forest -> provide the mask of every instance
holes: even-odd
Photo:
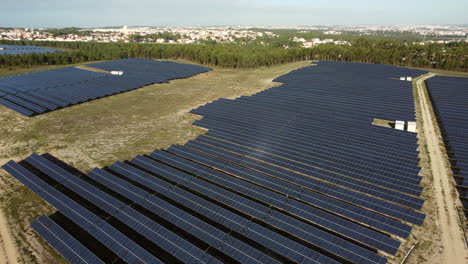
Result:
[[[399,66],[430,68],[458,71],[468,71],[468,42],[456,42],[445,44],[431,44],[421,45],[395,40],[359,38],[350,41],[350,45],[323,44],[312,48],[305,48],[293,46],[286,48],[277,43],[215,44],[166,44],[144,43],[113,43],[79,42],[33,41],[11,41],[1,40],[0,44],[21,45],[34,45],[62,49],[60,52],[40,54],[6,55],[0,56],[0,67],[30,67],[36,65],[72,64],[91,61],[108,60],[137,57],[141,58],[164,59],[184,59],[207,65],[238,68],[251,68],[298,61],[311,60],[324,60],[350,62],[377,63]]]

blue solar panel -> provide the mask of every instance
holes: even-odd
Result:
[[[116,177],[112,174],[100,169],[96,169],[87,175],[100,183],[111,188],[115,191],[124,195],[128,198],[143,206],[162,217],[207,243],[211,246],[224,252],[233,258],[241,262],[258,263],[265,263],[259,260],[267,261],[269,264],[278,262],[267,255],[232,237],[220,230],[214,227],[161,199],[123,180]],[[229,246],[226,242],[228,239],[231,243],[235,243],[238,247]]]
[[[379,233],[372,230],[342,219],[333,215],[290,199],[292,195],[292,193],[282,195],[268,190],[256,185],[245,182],[238,178],[232,177],[220,172],[214,171],[208,168],[186,160],[166,152],[159,151],[151,154],[150,156],[169,164],[207,178],[212,181],[242,193],[250,197],[253,197],[259,200],[287,211],[297,216],[315,223],[329,229],[334,230],[339,234],[345,235],[356,240],[392,254],[395,254],[400,244],[397,240],[394,240],[387,236]],[[187,158],[196,160],[199,162],[203,162],[200,158],[203,154],[183,150],[174,152]],[[236,176],[241,176],[242,174],[236,172]],[[300,192],[296,197],[301,197]],[[253,182],[258,183],[258,181]]]
[[[468,99],[467,91],[468,83],[468,78],[463,78],[436,76],[426,80],[426,84],[437,116],[446,147],[449,152],[449,158],[451,159],[452,169],[460,198],[465,209],[465,213],[468,217],[468,200],[467,196],[468,180],[468,107],[466,103]]]
[[[121,70],[125,71],[123,75],[113,75],[106,73],[90,71],[72,67],[60,69],[50,70],[0,78],[0,98],[4,105],[20,113],[28,116],[35,115],[55,110],[60,107],[64,107],[132,90],[155,83],[163,83],[173,79],[185,78],[211,70],[210,68],[194,65],[143,59],[127,59],[121,60],[91,64],[87,66],[105,69],[110,71]]]
[[[74,192],[79,193],[83,197],[123,222],[136,230],[153,242],[164,247],[167,251],[173,253],[184,262],[199,261],[206,258],[210,262],[215,262],[211,257],[205,256],[204,252],[160,225],[147,217],[95,187],[76,177],[44,158],[40,156],[33,154],[25,160],[33,165]]]
[[[418,196],[422,193],[417,134],[371,124],[374,118],[411,121],[415,120],[412,83],[399,81],[399,76],[419,76],[423,71],[380,65],[322,62],[317,65],[293,71],[275,80],[284,84],[249,96],[243,96],[234,100],[220,99],[190,111],[204,117],[193,124],[209,129],[207,133],[181,146],[171,146],[166,151],[156,150],[148,156],[137,156],[129,161],[116,163],[103,169],[96,168],[88,174],[73,172],[64,164],[50,156],[30,155],[22,165],[12,162],[5,165],[5,169],[54,206],[63,214],[124,260],[125,249],[107,241],[106,233],[115,232],[112,238],[131,243],[147,257],[173,258],[186,262],[235,262],[386,263],[386,253],[395,255],[400,245],[400,240],[394,237],[408,238],[413,224],[422,225],[425,215],[419,211],[425,201]],[[92,64],[88,66],[106,70],[124,71],[124,75],[118,76],[67,68],[56,79],[54,72],[0,78],[0,102],[28,115],[32,115],[129,90],[155,82],[165,82],[173,78],[183,78],[209,70],[197,66],[140,59],[131,59]],[[468,182],[465,178],[468,153],[465,127],[453,125],[467,118],[459,106],[464,102],[451,100],[450,96],[459,92],[454,89],[447,95],[439,95],[440,115],[445,135],[457,159],[453,160],[457,184],[462,188]],[[468,193],[460,188],[460,197],[468,197]],[[451,80],[450,84],[457,88],[461,84]],[[114,221],[120,221],[125,227],[120,226]],[[69,204],[79,212],[71,211]],[[74,240],[77,234],[69,233]]]
[[[88,232],[102,243],[106,245],[116,254],[124,260],[130,263],[160,263],[159,260],[106,222],[65,195],[53,188],[23,167],[12,161],[1,167],[46,201]]]
[[[70,234],[68,233],[51,219],[46,216],[42,216],[30,225],[31,227],[53,247],[68,261],[71,263],[81,263],[85,264],[88,263],[92,264],[105,263],[101,260],[88,249],[85,247]]]
[[[52,53],[57,52],[57,50],[49,48],[45,48],[41,47],[24,45],[0,45],[0,56],[3,55],[17,55],[35,53],[39,53],[37,54],[44,53]]]
[[[197,179],[184,177],[180,184],[187,184],[186,182],[190,181],[190,186],[192,189],[203,193],[211,198],[263,220],[268,223],[276,223],[279,227],[300,237],[309,242],[327,250],[329,250],[341,257],[346,258],[360,259],[362,261],[368,261],[372,263],[385,263],[386,259],[374,253],[358,247],[346,241],[333,236],[313,227],[305,224],[301,229],[289,224],[288,222],[294,222],[293,218],[288,217],[283,221],[275,222],[271,214],[270,208],[238,195],[204,181]],[[143,157],[137,157],[131,162],[160,174],[165,166],[161,165]],[[177,178],[170,179],[178,182]],[[255,195],[250,192],[250,196]],[[343,245],[337,246],[334,245]]]
[[[269,159],[267,163],[262,162],[255,159],[242,156],[242,159],[235,162],[245,166],[250,167],[268,174],[272,176],[280,178],[292,183],[298,184],[310,189],[345,200],[351,200],[358,205],[402,220],[421,225],[424,218],[424,215],[418,212],[369,196],[335,185],[315,179],[310,177],[306,177],[300,174],[271,164]],[[213,154],[231,160],[231,157],[238,154],[232,152],[228,152],[221,149],[215,149]],[[204,145],[200,143],[191,142],[185,145],[188,147],[205,151]],[[211,146],[207,148],[213,150]]]
[[[168,197],[194,210],[198,213],[205,215],[210,218],[238,233],[261,244],[266,247],[285,256],[289,259],[299,262],[305,261],[314,263],[334,263],[336,262],[320,254],[310,250],[299,244],[281,236],[250,221],[251,220],[240,216],[228,210],[180,188],[174,186],[167,188],[168,183],[140,170],[128,165],[124,163],[119,162],[109,167],[112,169],[139,183],[144,185],[149,188],[162,193]],[[169,167],[160,164],[158,171],[161,175],[174,179],[173,177],[183,181],[191,177]],[[320,262],[311,259],[321,259]],[[158,167],[152,167],[154,170]]]

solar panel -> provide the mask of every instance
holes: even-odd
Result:
[[[207,243],[211,246],[225,253],[234,259],[241,262],[258,263],[265,263],[259,260],[275,263],[278,262],[267,255],[232,237],[220,230],[214,227],[163,200],[123,180],[116,177],[110,173],[100,169],[94,169],[88,176],[119,193],[123,194],[128,198],[132,200],[171,222]],[[231,244],[237,244],[237,248],[225,243],[229,240]]]
[[[160,225],[149,218],[93,186],[78,178],[72,175],[43,157],[34,154],[25,160],[30,163],[74,192],[79,193],[81,196],[126,224],[131,227],[150,240],[159,245],[169,252],[173,253],[184,262],[199,261],[205,257],[209,262],[213,262],[213,258],[205,256],[204,252]]]
[[[53,49],[34,46],[22,45],[0,45],[1,50],[0,51],[0,56],[5,55],[17,55],[35,53],[39,54],[44,53],[51,53],[58,52],[58,50]]]
[[[466,194],[466,189],[468,186],[468,132],[468,121],[467,117],[468,111],[468,107],[466,104],[468,97],[466,93],[466,89],[468,82],[466,78],[437,76],[426,80],[426,84],[437,116],[446,148],[449,152],[452,169],[460,198],[465,209],[465,213],[468,217],[468,200]]]
[[[109,224],[76,202],[52,187],[43,181],[23,167],[12,161],[1,167],[5,170],[54,207],[88,232],[99,241],[107,246],[120,257],[124,260],[130,263],[160,263],[159,260]]]
[[[0,103],[9,108],[27,116],[37,115],[64,107],[132,90],[155,83],[163,83],[173,79],[185,78],[211,70],[210,68],[194,65],[160,61],[156,61],[148,59],[125,59],[86,65],[90,67],[112,71],[117,69],[126,71],[123,75],[112,75],[108,73],[90,71],[73,67],[29,73],[25,74],[0,78]]]
[[[315,263],[334,263],[336,262],[318,253],[305,248],[305,247],[279,235],[254,223],[249,219],[244,218],[222,207],[204,199],[192,193],[175,186],[167,188],[167,182],[124,163],[118,162],[110,167],[110,168],[143,185],[155,191],[160,192],[169,198],[174,200],[195,211],[212,219],[242,236],[255,241],[275,252],[282,254],[284,258],[299,262],[307,260]],[[171,175],[176,176],[180,179],[184,179],[185,175],[164,165],[159,172],[166,176]],[[323,262],[319,262],[310,259],[321,259]]]
[[[350,257],[364,260],[376,263],[382,263],[386,262],[384,258],[376,255],[376,254],[354,246],[354,245],[324,232],[311,226],[307,226],[308,228],[302,230],[287,223],[295,220],[288,218],[284,221],[277,222],[280,228],[286,228],[292,233],[315,245],[324,249],[329,250],[341,257],[346,258]],[[251,215],[268,223],[272,223],[271,216],[271,209],[267,206],[262,205],[251,200],[246,199],[234,193],[198,179],[189,179],[185,177],[179,184],[185,184],[190,180],[190,187],[194,190],[201,192],[211,198]],[[138,157],[131,161],[137,165],[144,167],[158,174],[162,174],[161,170],[165,167],[144,157]],[[172,178],[170,179],[178,182],[178,179]],[[342,247],[333,245],[344,245]]]
[[[151,153],[151,156],[166,163],[202,176],[212,181],[227,187],[238,192],[241,192],[249,197],[253,197],[268,204],[272,205],[279,209],[285,210],[297,216],[310,221],[325,228],[347,236],[356,240],[392,254],[395,254],[400,244],[398,241],[374,231],[344,220],[333,215],[290,199],[292,195],[280,194],[265,189],[259,186],[255,185],[259,181],[255,181],[251,184],[235,177],[228,177],[228,175],[212,170],[208,168],[175,156],[165,152]],[[196,158],[202,156],[197,153],[192,152],[193,155],[184,155],[184,157],[191,158]],[[242,176],[238,172],[235,176]],[[181,150],[175,153],[181,154]],[[299,192],[298,197],[302,196]]]
[[[19,164],[10,161],[4,168],[60,211],[63,215],[125,261],[136,257],[128,253],[129,248],[140,250],[144,259],[157,256],[163,262],[235,262],[386,263],[386,256],[396,254],[402,239],[408,238],[413,224],[420,225],[426,216],[419,211],[423,205],[418,146],[417,134],[371,124],[374,118],[411,121],[415,119],[412,83],[398,81],[398,76],[418,76],[422,71],[379,65],[321,62],[317,65],[298,69],[276,79],[284,84],[249,96],[243,96],[234,100],[220,99],[190,111],[204,117],[193,124],[208,129],[207,133],[181,146],[174,145],[165,150],[156,150],[148,156],[141,156],[84,174],[70,169],[68,165],[50,156],[31,155]],[[74,69],[62,69],[59,77],[52,71],[0,79],[0,102],[28,115],[38,114],[30,108],[47,111],[129,90],[152,83],[187,77],[210,69],[195,66],[139,59],[128,59],[88,65],[105,71],[122,70],[125,75],[117,76]],[[458,81],[441,79],[433,84],[434,95],[439,94],[440,118],[451,149],[457,158],[453,168],[458,186],[467,186],[465,160],[468,155],[465,127],[453,124],[467,119],[461,107],[464,101],[451,99],[458,89],[448,89],[447,95],[437,92],[437,86],[461,86]],[[120,247],[111,241],[121,241],[132,246]],[[468,193],[460,187],[460,196],[466,200]],[[71,231],[67,234],[76,240],[80,236]]]
[[[92,264],[105,263],[101,260],[88,249],[75,239],[72,235],[68,233],[51,219],[46,216],[42,216],[30,225],[31,227],[53,247],[68,261],[71,263],[88,263]]]

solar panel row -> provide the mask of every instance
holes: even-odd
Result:
[[[124,71],[124,75],[113,75],[106,73],[90,71],[71,67],[0,78],[0,104],[27,116],[36,115],[92,100],[136,89],[150,84],[167,82],[173,79],[187,78],[210,70],[209,68],[200,66],[163,61],[157,61],[146,59],[127,59],[115,61],[91,64],[87,66],[105,69]]]
[[[0,45],[0,56],[3,55],[17,55],[35,53],[50,53],[57,52],[57,50],[49,48],[45,48],[36,46],[22,45]]]
[[[72,263],[105,263],[94,255],[90,250],[85,247],[72,236],[68,233],[51,219],[46,216],[42,216],[30,225],[41,237],[42,237],[50,244],[67,260]]]
[[[194,124],[210,129],[206,134],[181,146],[172,146],[165,151],[157,150],[147,156],[141,156],[84,174],[70,170],[68,165],[48,155],[32,155],[20,163],[10,162],[4,166],[7,171],[58,209],[66,217],[84,229],[79,235],[71,231],[63,235],[90,249],[89,236],[93,237],[114,254],[116,260],[127,260],[122,248],[103,240],[99,232],[78,217],[86,217],[104,227],[114,229],[117,237],[163,262],[196,262],[265,263],[288,262],[323,263],[386,263],[385,254],[396,254],[402,240],[409,236],[413,224],[422,224],[425,215],[417,211],[422,207],[417,145],[416,134],[370,125],[375,114],[385,113],[395,119],[414,118],[411,84],[388,78],[403,75],[416,75],[422,72],[392,67],[357,64],[321,62],[318,66],[307,67],[278,78],[286,84],[254,95],[233,100],[222,99],[191,111],[204,117]],[[63,230],[73,230],[60,218],[54,222]],[[76,209],[80,216],[70,213],[57,199]],[[97,66],[105,70],[115,68],[119,61]],[[364,76],[362,86],[354,85],[356,73]],[[136,61],[121,66],[131,70],[139,65]],[[59,198],[44,196],[43,189]],[[40,182],[39,187],[31,185],[31,181]],[[100,258],[96,250],[89,250]]]
[[[14,162],[9,162],[1,167],[11,174],[47,202],[85,230],[97,240],[111,248],[114,253],[128,263],[160,263],[160,261],[135,242],[123,234],[118,230],[95,214],[66,195],[50,185],[24,167]]]
[[[466,103],[468,99],[468,78],[462,78],[435,76],[425,81],[436,113],[449,156],[451,163],[455,181],[459,192],[459,196],[465,209],[465,215],[468,215],[468,106]]]

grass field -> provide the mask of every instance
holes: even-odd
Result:
[[[11,159],[18,161],[34,152],[43,153],[47,152],[86,172],[94,167],[109,165],[115,161],[129,159],[138,154],[148,153],[157,148],[165,148],[173,144],[181,144],[202,134],[204,130],[191,126],[192,122],[200,117],[189,114],[190,110],[219,98],[235,98],[242,95],[249,95],[276,85],[271,80],[294,69],[310,65],[310,61],[274,66],[275,67],[244,70],[217,68],[213,71],[190,78],[149,86],[133,91],[74,106],[31,118],[22,116],[0,105],[0,165]],[[29,228],[29,224],[42,214],[49,214],[55,210],[3,171],[0,171],[1,202],[7,217],[23,263],[63,263],[62,259],[52,250]],[[45,66],[16,70],[0,69],[0,76],[57,68],[64,66]]]

